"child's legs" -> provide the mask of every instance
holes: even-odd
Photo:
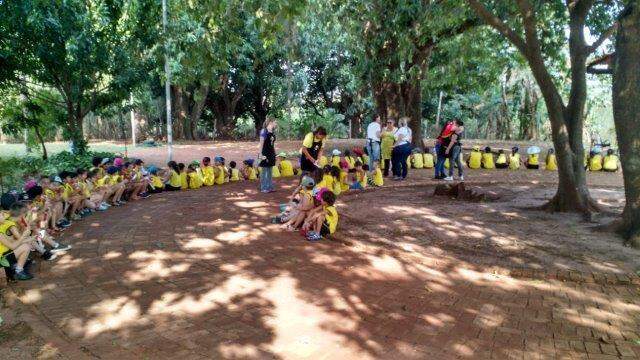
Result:
[[[321,230],[322,226],[323,223],[325,218],[324,214],[321,213],[321,214],[314,219],[314,232],[318,233],[319,234]]]
[[[22,244],[19,246],[13,251],[15,256],[17,260],[16,265],[17,268],[23,269],[28,259],[29,254],[31,248],[29,244]]]

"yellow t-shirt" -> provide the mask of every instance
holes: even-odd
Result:
[[[198,173],[194,171],[195,172],[188,173],[188,181],[189,189],[198,189],[202,187],[203,183],[202,177]]]
[[[539,165],[539,158],[538,154],[529,154],[528,157],[528,161],[527,161],[529,165]]]
[[[164,187],[164,185],[161,178],[160,177],[156,175],[152,175],[151,178],[151,184],[154,188],[159,189],[163,189]]]
[[[73,187],[70,184],[66,183],[65,183],[62,185],[63,189],[62,194],[62,198],[65,200],[67,200],[73,195],[74,191]]]
[[[110,177],[109,175],[105,175],[96,181],[96,185],[97,187],[101,187],[109,184]]]
[[[175,170],[171,169],[171,171],[169,181],[169,185],[175,188],[180,188],[181,186],[181,178],[180,176]]]
[[[367,154],[363,154],[362,157],[362,163],[365,164],[369,164],[370,158]]]
[[[332,184],[333,182],[332,190],[334,194],[335,195],[337,196],[341,194],[342,192],[342,185],[340,181],[334,177],[332,177]]]
[[[211,186],[214,185],[215,180],[214,175],[214,171],[213,167],[209,165],[210,166],[204,166],[200,168],[201,170],[202,175],[203,179],[203,185],[207,186]]]
[[[50,200],[53,201],[57,200],[58,198],[56,192],[48,188],[45,188],[43,192],[45,197]]]
[[[509,162],[509,169],[514,170],[516,170],[520,168],[520,155],[521,154],[518,153],[510,155]]]
[[[482,167],[486,169],[495,169],[495,167],[494,158],[492,153],[486,153],[486,152],[482,154]]]
[[[89,198],[91,195],[91,190],[89,185],[86,180],[83,180],[78,183],[83,195],[85,198]]]
[[[338,156],[332,156],[332,166],[334,166],[339,167],[340,165],[340,157]]]
[[[507,164],[507,159],[506,154],[502,153],[501,152],[498,156],[497,161],[496,159],[496,164]]]
[[[545,168],[546,170],[555,171],[558,169],[557,166],[557,162],[556,155],[554,154],[549,154],[546,159],[546,163]]]
[[[337,228],[339,218],[338,213],[335,207],[333,206],[326,206],[325,204],[324,208],[325,212],[325,221],[327,222],[329,229],[330,234],[336,233],[335,232]]]
[[[603,169],[605,170],[612,171],[616,171],[618,168],[618,159],[617,155],[606,155],[604,158],[603,165]]]
[[[240,173],[238,169],[234,168],[235,169],[231,169],[230,181],[239,181],[240,179]]]
[[[275,167],[272,167],[272,178],[280,178],[281,176],[281,174],[279,168],[277,166],[273,166]]]
[[[473,150],[470,154],[469,156],[468,167],[472,169],[480,169],[482,161],[482,154],[478,151]]]
[[[0,224],[0,234],[7,235],[5,236],[11,237],[12,235],[9,231],[10,228],[17,225],[14,221],[8,220],[6,220]],[[0,243],[0,255],[12,249],[10,249],[10,248],[1,242]]]
[[[344,171],[341,171],[340,174],[340,181],[341,191],[347,191],[349,188],[349,184],[347,184],[347,179],[348,173]]]
[[[225,182],[225,170],[223,165],[218,165],[220,166],[216,166],[216,170],[217,174],[215,176],[215,184],[220,185],[224,184]]]
[[[380,168],[376,168],[373,175],[373,181],[376,186],[383,186],[384,182],[383,178],[383,174]]]
[[[418,169],[423,169],[424,167],[424,161],[423,154],[419,153],[418,153],[411,155],[413,168]]]
[[[423,167],[427,169],[430,169],[434,167],[434,158],[433,154],[429,153],[425,153],[424,155],[423,153]]]
[[[334,186],[333,181],[334,183],[334,178],[329,174],[324,174],[322,179],[317,185],[318,188],[322,188],[322,187],[333,190]]]
[[[293,165],[291,161],[287,160],[282,160],[280,163],[280,172],[282,177],[289,177],[294,176]],[[326,162],[326,158],[325,156],[325,160]]]
[[[252,167],[249,167],[247,171],[248,175],[248,180],[257,180],[257,178],[256,169]]]
[[[313,133],[314,132],[310,132],[305,135],[305,136],[303,140],[303,146],[308,148],[312,147],[314,142],[322,142],[323,146],[325,141],[326,141],[327,137],[321,140],[314,136]]]
[[[589,159],[589,170],[592,171],[601,171],[602,169],[602,156],[599,154],[595,155]]]
[[[367,174],[365,171],[358,172],[356,172],[356,177],[362,188],[366,188],[367,184],[367,178],[368,180]]]
[[[319,166],[322,167],[326,166],[328,163],[328,158],[326,156],[322,155],[319,160]]]
[[[353,169],[355,167],[355,163],[356,161],[352,156],[348,156],[344,158],[347,162],[349,166],[349,169]]]
[[[187,171],[184,171],[180,173],[180,179],[181,189],[184,190],[188,189],[189,188],[188,175],[186,172]]]

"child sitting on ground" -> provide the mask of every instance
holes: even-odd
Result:
[[[505,169],[509,167],[506,154],[505,154],[503,149],[500,149],[498,152],[498,156],[495,164],[497,169]]]
[[[548,170],[553,171],[557,171],[557,161],[555,153],[553,148],[549,148],[547,154],[545,161],[545,169]]]
[[[192,164],[189,164],[187,169],[188,183],[188,188],[191,189],[198,189],[202,187],[203,183],[202,179],[200,175],[197,170],[196,166],[194,163],[190,163]]]
[[[317,183],[316,187],[320,188],[325,187],[323,188],[333,189],[334,185],[334,179],[332,175],[331,176],[331,171],[332,167],[329,165],[327,165],[322,168],[322,176],[321,180]]]
[[[517,170],[520,168],[521,164],[521,160],[519,152],[519,148],[515,145],[512,149],[512,153],[509,158],[509,165],[508,165],[510,170]]]
[[[367,176],[368,164],[366,170],[363,165],[360,161],[356,161],[354,165],[354,172],[350,186],[350,189],[355,190],[365,190],[367,183]]]
[[[253,167],[254,161],[253,159],[245,159],[243,162],[242,174],[245,180],[257,180],[256,169]]]
[[[312,193],[316,182],[309,176],[304,176],[301,181],[300,186],[298,186],[292,195],[290,203],[284,208],[280,217],[279,222],[284,223],[283,227],[287,230],[294,230],[301,226],[305,219],[308,213],[314,206]]]
[[[413,168],[418,169],[423,169],[424,167],[424,157],[422,153],[421,153],[419,149],[415,149],[413,153],[410,158],[411,158],[411,164]]]
[[[340,167],[341,156],[341,152],[337,149],[332,150],[331,165],[334,166]]]
[[[429,147],[425,147],[423,157],[423,167],[426,169],[430,169],[434,168],[435,160],[434,162],[434,157]]]
[[[163,191],[164,189],[164,184],[162,179],[158,174],[158,169],[154,166],[150,166],[148,170],[150,174],[150,183],[148,188],[148,192],[151,193],[159,193]]]
[[[206,186],[210,186],[214,185],[215,180],[214,175],[214,170],[212,166],[211,165],[211,161],[210,157],[204,157],[202,160],[201,172],[203,180],[203,185]]]
[[[233,182],[240,181],[240,173],[238,169],[235,167],[237,167],[237,163],[235,161],[231,161],[229,164],[230,172],[230,181]]]
[[[379,165],[374,163],[374,169],[372,173],[371,183],[376,187],[380,187],[384,185],[383,175],[382,171],[379,166]],[[423,154],[418,154],[421,155]]]
[[[341,194],[342,193],[342,189],[340,180],[341,172],[340,168],[336,166],[331,166],[329,171],[332,178],[332,188],[330,188],[334,193],[337,196]]]
[[[308,230],[307,235],[307,239],[310,241],[317,241],[336,232],[338,221],[338,214],[335,205],[336,196],[330,191],[325,191],[320,194],[321,200],[320,205],[310,213],[303,226],[303,230]]]
[[[467,160],[467,166],[471,169],[480,169],[481,167],[482,159],[482,155],[480,151],[480,147],[476,145],[472,149]]]
[[[280,173],[282,177],[290,177],[294,176],[294,169],[293,165],[291,161],[286,159],[286,153],[282,152],[278,154],[277,161],[277,167],[279,167]]]
[[[7,276],[10,280],[29,280],[34,277],[26,271],[25,268],[31,249],[31,242],[34,240],[33,237],[21,237],[17,239],[13,236],[13,232],[10,229],[17,226],[16,222],[11,219],[11,214],[10,209],[16,204],[16,200],[10,200],[11,194],[4,194],[2,197],[2,209],[0,209],[0,256],[10,263],[10,268],[5,268]]]
[[[530,147],[528,150],[528,154],[524,164],[527,169],[539,169],[539,153],[540,151],[538,147]]]
[[[606,155],[603,160],[603,170],[609,172],[616,172],[620,168],[619,164],[619,160],[613,149],[608,149]]]
[[[180,178],[181,190],[187,190],[189,187],[188,177],[186,167],[184,163],[178,163],[178,166]]]
[[[179,174],[180,170],[177,163],[174,161],[169,161],[167,164],[168,170],[165,176],[164,180],[165,184],[164,188],[168,191],[174,191],[181,190],[182,186],[181,182],[181,178]]]
[[[220,156],[216,156],[214,159],[214,164],[215,184],[217,185],[221,185],[227,182],[228,177],[228,171],[226,167],[225,165],[224,167],[224,158]]]
[[[487,169],[495,169],[494,157],[490,147],[486,146],[482,155],[482,168]]]
[[[591,171],[601,171],[603,162],[602,156],[600,153],[600,149],[598,148],[596,149],[595,149],[590,152],[590,156],[588,162],[588,170]]]

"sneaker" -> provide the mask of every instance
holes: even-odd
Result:
[[[151,196],[149,193],[145,192],[144,192],[140,194],[139,193],[139,197],[145,199]]]
[[[77,214],[73,214],[72,216],[71,214],[71,220],[78,221],[76,220],[81,220],[82,218],[81,216]]]
[[[33,279],[33,276],[25,271],[26,270],[22,270],[22,271],[14,273],[14,279],[21,281],[24,281]]]
[[[317,233],[313,231],[311,231],[307,233],[307,237],[306,237],[308,241],[318,241],[322,239],[322,237]]]
[[[102,202],[101,205],[101,207],[105,207],[108,208],[112,206],[110,204],[106,202]]]
[[[397,181],[402,180],[402,178],[397,176],[394,176],[392,180]]]
[[[464,181],[464,176],[460,176],[459,179],[459,181]]]
[[[57,254],[49,250],[46,250],[41,256],[42,259],[46,261],[52,261],[56,259],[57,258]]]
[[[52,253],[63,252],[68,250],[71,249],[71,245],[66,244],[58,243],[58,246],[50,250]]]
[[[452,181],[454,180],[452,176],[448,176],[443,179],[446,181]]]
[[[61,228],[65,229],[71,226],[71,224],[68,220],[64,219],[65,220],[60,220],[56,225]]]

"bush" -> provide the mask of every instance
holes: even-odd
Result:
[[[88,152],[83,155],[75,155],[67,151],[63,151],[52,156],[45,160],[39,157],[25,156],[27,157],[18,157],[0,158],[0,187],[3,193],[12,189],[20,190],[24,177],[38,175],[49,176],[65,170],[70,171],[74,171],[79,168],[91,168],[93,156],[114,158],[116,154],[108,152]]]

